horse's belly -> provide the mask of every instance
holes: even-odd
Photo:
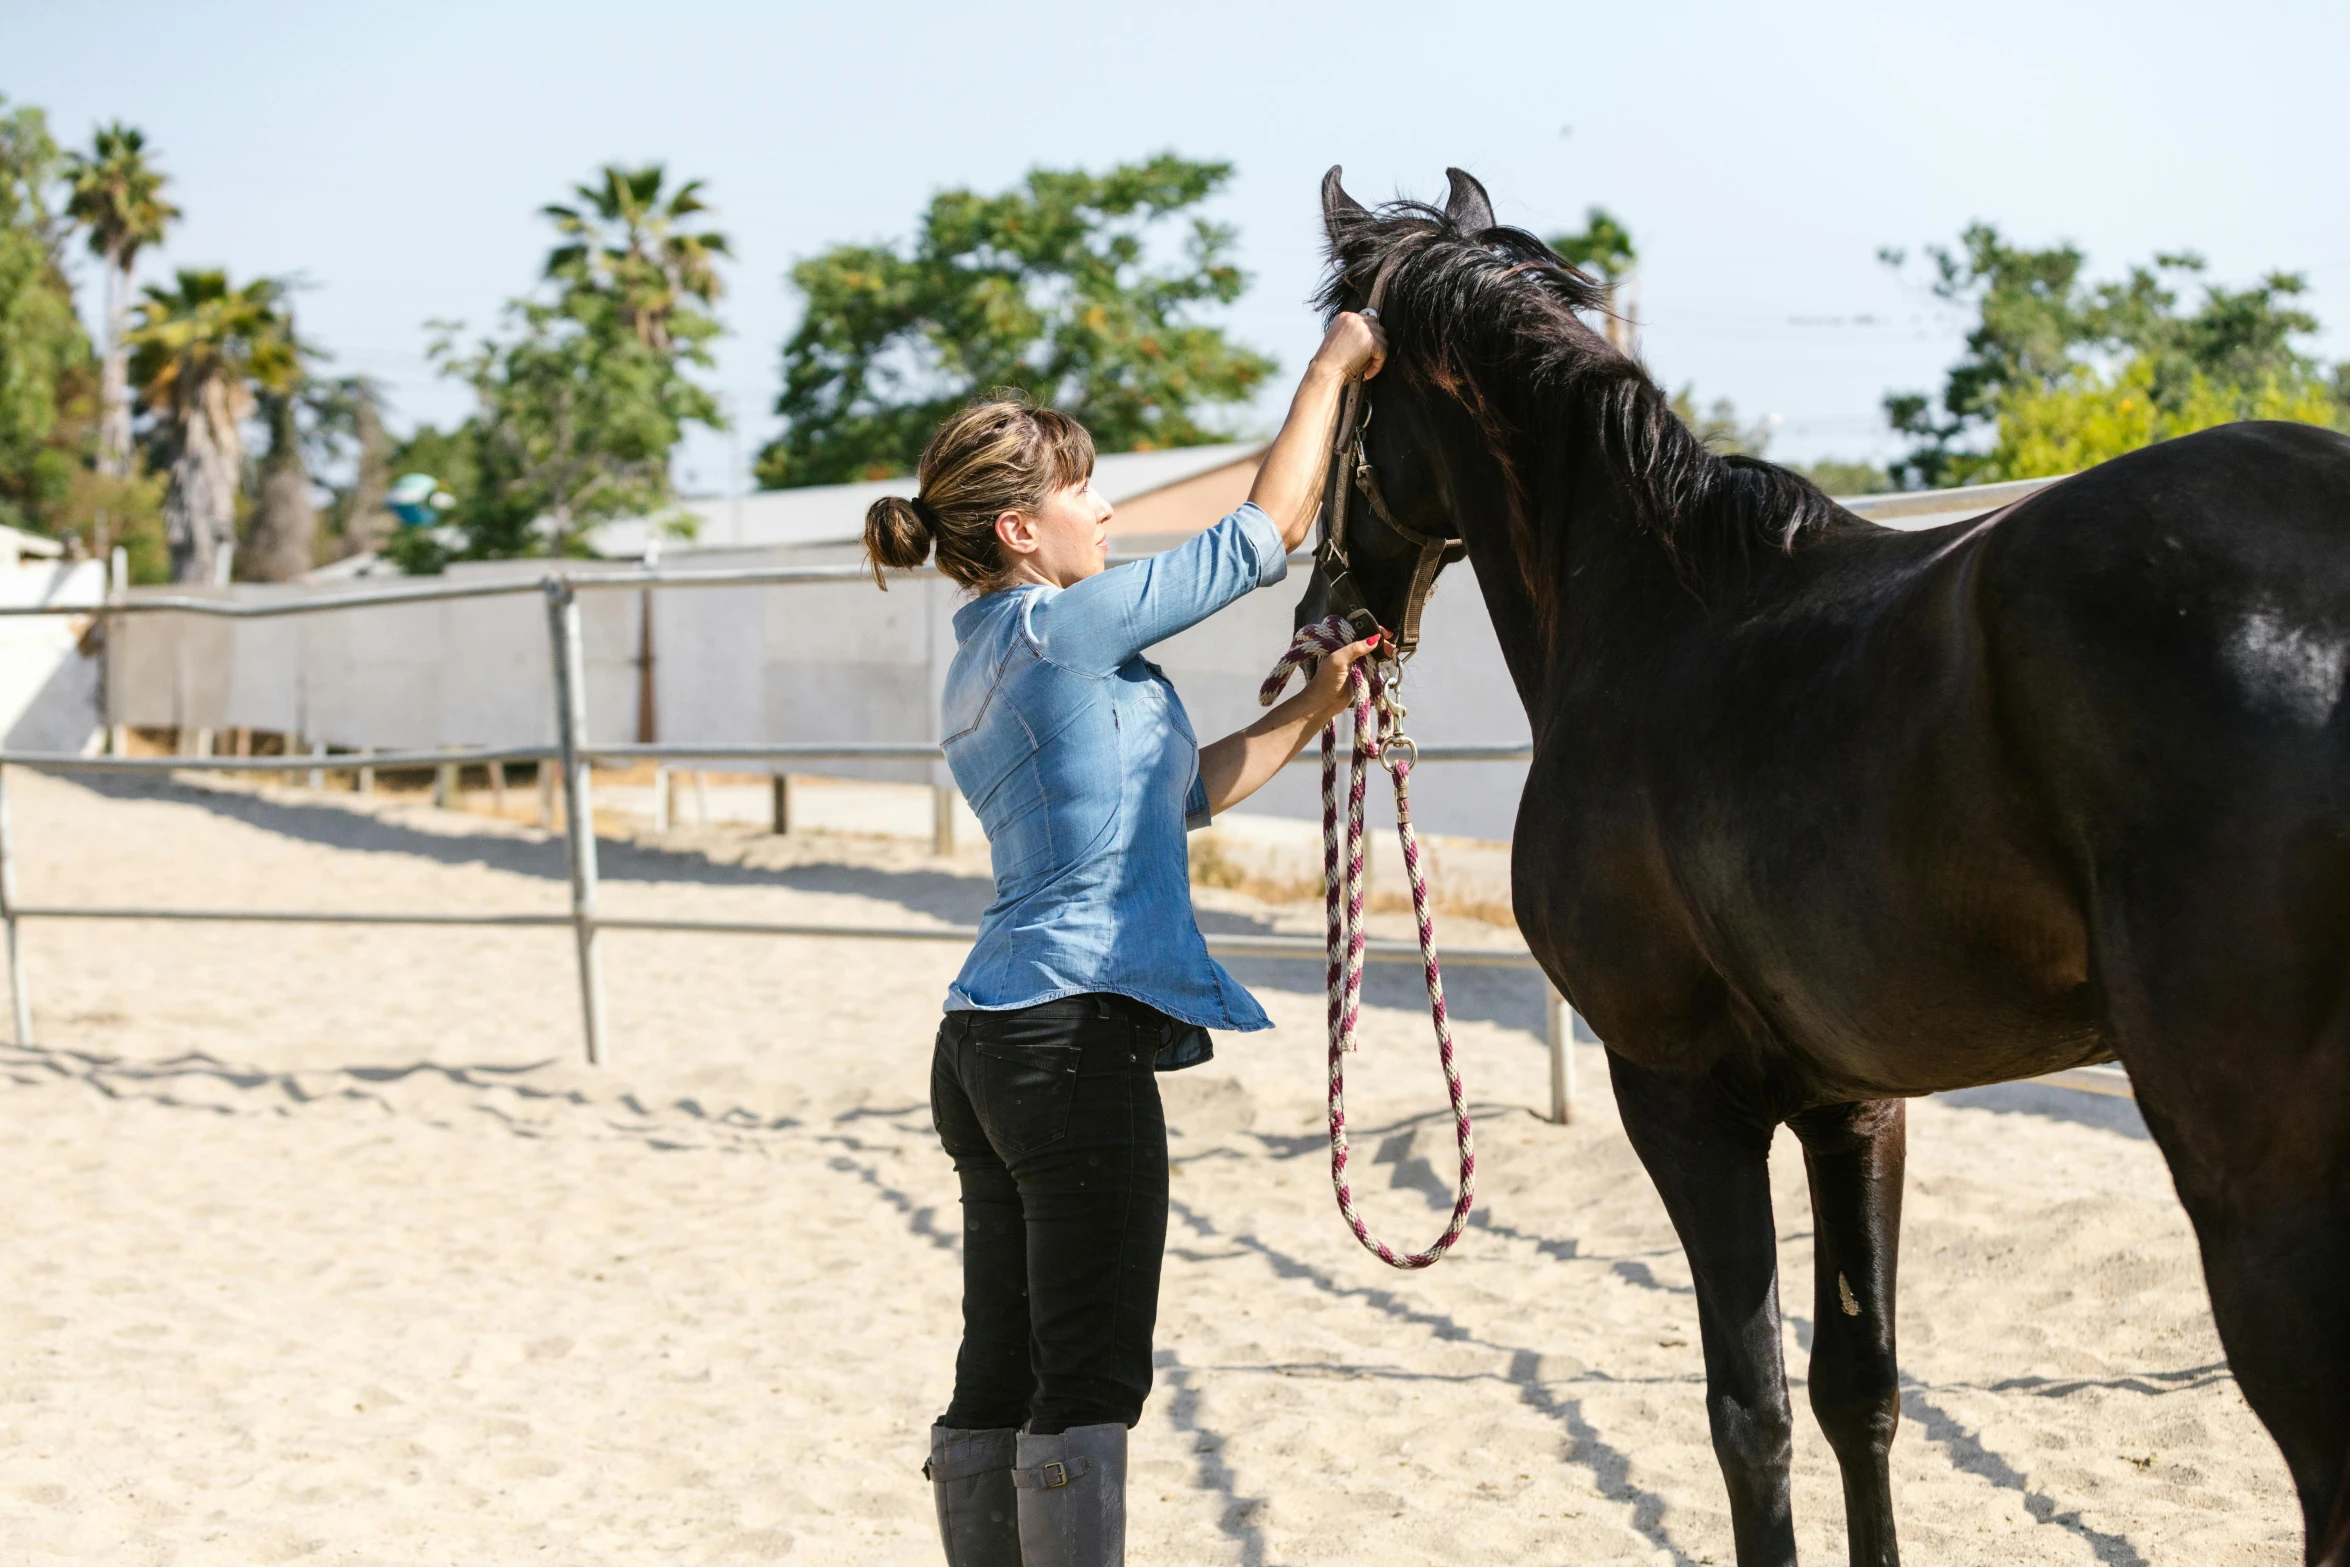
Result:
[[[1936,993],[1882,993],[1861,997],[1825,997],[1791,1008],[1772,1030],[1776,1043],[1822,1103],[1887,1096],[1912,1096],[2013,1080],[2112,1059],[2114,1052],[2091,1010],[2088,994],[2057,997],[1957,989]]]
[[[1566,982],[1567,993],[1610,1048],[1656,1071],[1704,1073],[1730,1055],[1764,1058],[1784,1068],[1809,1102],[1916,1095],[2027,1077],[2112,1057],[2088,979],[2087,931],[2076,906],[2050,882],[2018,874],[1945,886],[1913,882],[1887,900],[1825,905],[1812,888],[1783,902],[1755,895],[1731,917],[1681,907],[1663,886],[1599,878],[1578,882],[1581,894],[1528,920],[1529,939]]]

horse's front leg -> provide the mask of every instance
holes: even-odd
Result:
[[[1647,1071],[1610,1052],[1611,1077],[1627,1135],[1660,1192],[1691,1266],[1698,1300],[1711,1434],[1730,1497],[1738,1567],[1776,1567],[1796,1561],[1790,1497],[1791,1414],[1784,1378],[1776,1284],[1776,1249],[1767,1164],[1774,1125],[1750,1109],[1733,1104],[1713,1080],[1674,1077]]]
[[[1905,1156],[1905,1103],[1897,1099],[1821,1107],[1791,1116],[1789,1124],[1803,1143],[1815,1215],[1815,1312],[1810,1377],[1810,1402],[1839,1462],[1845,1495],[1850,1563],[1855,1567],[1893,1567],[1898,1557],[1887,1460],[1900,1415],[1895,1350],[1895,1284]]]

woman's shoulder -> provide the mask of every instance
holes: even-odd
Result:
[[[985,693],[1002,682],[1016,664],[1043,663],[1043,650],[1032,621],[1035,608],[1057,590],[1041,584],[1024,583],[977,596],[957,610],[953,620],[957,643],[947,678],[947,700],[949,707],[984,699]]]
[[[1031,614],[1040,597],[1055,591],[1042,584],[1024,582],[982,593],[972,598],[954,613],[953,622],[959,644],[968,647],[976,641],[1000,640],[1011,634],[1028,632]]]

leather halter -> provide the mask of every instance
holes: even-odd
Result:
[[[1416,649],[1421,612],[1442,566],[1465,555],[1465,547],[1456,539],[1424,533],[1399,523],[1386,503],[1362,444],[1371,413],[1362,380],[1351,381],[1344,392],[1321,509],[1315,569],[1324,582],[1327,611],[1343,618],[1363,637],[1375,630],[1386,632],[1396,658],[1407,656]],[[1350,576],[1347,542],[1351,492],[1359,492],[1367,504],[1362,516],[1411,544],[1416,553],[1401,627],[1382,628]],[[1391,276],[1403,253],[1401,247],[1384,258],[1367,294],[1365,309],[1376,317]]]

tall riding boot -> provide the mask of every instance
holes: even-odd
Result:
[[[1056,1436],[1018,1435],[1013,1484],[1016,1488],[1020,1544],[1025,1567],[1124,1567],[1125,1487],[1128,1431],[1121,1423],[1078,1426]]]
[[[1024,1567],[1012,1478],[1017,1451],[1014,1430],[959,1430],[934,1425],[931,1432],[931,1452],[922,1471],[931,1480],[947,1567]]]

